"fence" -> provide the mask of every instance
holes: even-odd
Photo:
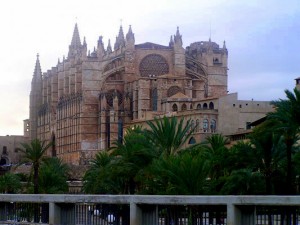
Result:
[[[29,224],[72,225],[185,225],[286,225],[293,225],[300,224],[300,196],[161,196],[155,195],[151,196],[139,195],[46,195],[2,194],[0,197],[0,224]]]

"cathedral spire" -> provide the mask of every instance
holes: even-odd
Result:
[[[71,42],[71,46],[76,47],[82,46],[81,45],[81,44],[78,28],[77,24],[76,22],[75,27],[73,33],[72,41]]]
[[[182,46],[182,36],[179,31],[179,27],[177,27],[176,35],[174,35],[174,40],[175,44],[180,45],[178,46]]]
[[[129,29],[127,34],[126,35],[126,40],[127,42],[133,40],[134,43],[135,39],[134,34],[132,31],[131,25],[129,25]]]
[[[116,50],[124,46],[125,46],[125,41],[124,34],[123,30],[122,25],[120,27],[118,36],[116,37],[116,41],[114,46],[114,50]]]
[[[33,73],[34,78],[40,78],[42,77],[42,73],[39,59],[39,54],[37,54],[36,65],[35,63],[34,75]]]
[[[123,29],[121,24],[119,31],[119,33],[118,38],[120,42],[124,41],[125,39],[124,38],[124,34]]]

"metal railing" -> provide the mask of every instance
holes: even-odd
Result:
[[[300,196],[162,196],[154,195],[150,196],[142,195],[36,195],[14,194],[2,194],[0,197],[0,224],[39,224],[62,225],[284,225],[282,224],[293,225],[300,224]]]

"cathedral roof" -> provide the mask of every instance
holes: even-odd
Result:
[[[135,45],[136,48],[145,49],[172,49],[171,47],[167,46],[165,46],[149,42],[145,42],[147,43],[143,43],[141,44]]]
[[[176,99],[182,98],[186,98],[184,99],[189,98],[189,97],[184,94],[180,92],[177,93],[170,97],[168,98],[178,98]]]

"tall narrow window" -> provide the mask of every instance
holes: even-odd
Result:
[[[196,121],[196,132],[199,132],[200,130],[200,120],[198,118]]]
[[[209,120],[205,119],[203,121],[203,131],[206,132],[208,131],[208,121]]]
[[[121,118],[118,120],[118,142],[121,143],[122,143],[123,137],[123,122]]]
[[[155,88],[153,89],[152,90],[152,99],[151,97],[152,103],[152,111],[157,111],[157,103],[158,95],[157,97],[158,93],[157,95],[157,89]]]
[[[209,109],[214,109],[214,105],[213,102],[210,102],[209,105]]]
[[[216,131],[216,120],[212,119],[211,122],[210,126],[212,134],[213,133],[217,132]]]
[[[106,134],[107,140],[106,138],[107,142],[106,145],[107,143],[107,148],[110,148],[110,118],[108,115],[106,118]]]

